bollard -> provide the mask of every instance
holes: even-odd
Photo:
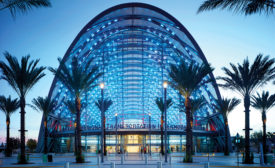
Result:
[[[69,162],[66,162],[64,168],[69,168],[70,167]]]
[[[99,166],[100,162],[100,154],[98,154],[97,157],[97,163]]]
[[[209,167],[209,163],[205,163],[204,166],[204,168],[208,168]]]
[[[145,154],[145,162],[146,166],[148,163],[148,156],[149,155]]]
[[[162,161],[158,162],[158,168],[162,168],[162,162],[160,162]]]
[[[144,160],[144,153],[141,154],[142,160]]]
[[[121,154],[121,164],[125,163],[124,162],[124,154]]]
[[[115,168],[116,167],[115,162],[112,162],[111,164],[111,168]]]
[[[172,161],[172,157],[170,153],[169,158],[169,163],[171,166]]]
[[[48,160],[47,155],[43,154],[42,157],[42,161],[43,163],[47,163]]]
[[[162,159],[162,155],[163,154],[159,153],[159,158],[160,162]]]

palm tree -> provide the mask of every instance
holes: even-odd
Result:
[[[266,142],[267,140],[266,127],[266,123],[267,117],[266,119],[266,114],[271,108],[275,106],[275,94],[269,95],[269,94],[268,90],[267,92],[263,91],[261,95],[258,93],[257,92],[257,96],[253,96],[252,99],[252,106],[256,109],[261,110],[263,126],[263,134],[262,138],[263,144],[264,159],[265,164],[267,162],[266,158],[267,150]]]
[[[251,95],[255,92],[255,90],[262,86],[274,78],[275,74],[274,59],[269,59],[269,56],[264,57],[260,53],[255,59],[251,66],[247,57],[242,64],[235,65],[231,63],[230,64],[232,71],[224,67],[222,68],[225,73],[226,77],[217,77],[225,83],[219,85],[226,89],[230,89],[242,95],[244,100],[245,114],[245,163],[250,163],[254,162],[250,158],[250,143],[249,134],[250,130],[249,117],[250,99]]]
[[[42,72],[45,70],[45,67],[38,67],[37,65],[39,61],[39,59],[30,61],[30,56],[25,56],[21,58],[21,65],[18,61],[17,58],[13,56],[10,53],[6,52],[3,54],[8,62],[8,64],[2,61],[0,61],[0,68],[2,71],[2,76],[1,78],[8,82],[8,83],[15,91],[18,95],[20,100],[21,126],[20,125],[21,139],[21,143],[20,145],[21,151],[19,163],[23,164],[27,162],[25,156],[25,115],[26,95],[40,79],[46,75]]]
[[[100,99],[95,102],[95,103],[98,108],[101,112],[101,116],[102,115],[104,116],[102,117],[104,121],[103,124],[104,122],[103,126],[104,138],[103,137],[104,141],[104,148],[102,152],[104,151],[104,155],[106,156],[107,155],[106,142],[106,135],[105,124],[106,122],[105,113],[113,103],[112,100],[108,99]]]
[[[163,98],[159,97],[157,99],[156,97],[155,103],[156,103],[158,107],[161,112],[161,151],[162,155],[164,155],[163,142],[163,137],[164,131],[163,127],[164,121],[164,103]],[[166,109],[167,107],[166,111],[167,110],[173,105],[172,99],[170,98],[166,100]]]
[[[25,13],[34,8],[43,7],[51,7],[51,5],[50,0],[0,0],[0,11],[2,10],[9,9],[12,16],[15,17],[16,13],[19,11],[23,13]]]
[[[98,72],[98,67],[93,65],[92,66],[93,59],[88,60],[84,63],[81,64],[77,57],[72,57],[71,67],[66,65],[64,60],[62,62],[60,58],[58,59],[60,64],[59,69],[49,68],[49,70],[55,74],[56,78],[61,81],[73,96],[74,98],[76,109],[76,119],[77,141],[77,149],[76,162],[80,163],[84,162],[84,158],[82,157],[81,142],[81,127],[80,123],[81,111],[81,96],[85,93],[94,88],[97,85],[94,85],[95,81],[103,74]]]
[[[233,98],[234,99],[221,98],[220,100],[216,100],[216,104],[215,106],[218,112],[220,112],[223,118],[225,125],[224,129],[225,131],[225,146],[224,155],[229,155],[229,148],[228,139],[229,135],[228,120],[228,116],[231,111],[233,111],[236,106],[240,104],[241,101],[239,99]]]
[[[3,96],[0,96],[0,110],[4,112],[6,116],[7,131],[6,142],[6,153],[5,153],[7,157],[10,157],[12,153],[11,151],[10,138],[10,117],[19,107],[19,103],[18,99],[14,99],[12,100],[10,95],[8,98],[7,98]]]
[[[261,14],[262,12],[266,13],[266,15],[272,14],[274,9],[275,9],[275,1],[273,0],[205,0],[201,5],[198,10],[197,13],[204,12],[202,11],[217,9],[217,8],[224,9],[232,10],[236,12],[244,13],[245,15],[249,15],[257,13]]]
[[[48,120],[49,114],[53,112],[55,106],[55,102],[49,98],[47,95],[45,98],[41,97],[36,98],[38,99],[33,99],[32,102],[35,106],[34,109],[39,110],[43,113],[44,130],[44,154],[47,154],[48,150],[47,146],[48,132],[47,124]]]
[[[191,120],[192,118],[190,97],[197,89],[206,83],[210,82],[212,80],[206,80],[206,77],[213,71],[213,67],[212,69],[209,64],[204,63],[200,64],[196,64],[192,61],[189,65],[182,59],[181,58],[179,66],[174,64],[170,65],[170,71],[168,72],[171,79],[169,82],[174,89],[178,90],[178,91],[185,99],[184,106],[185,104],[186,122],[186,149],[185,162],[192,162],[192,131]]]

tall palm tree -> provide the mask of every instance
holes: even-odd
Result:
[[[106,122],[105,113],[113,103],[112,100],[108,99],[100,99],[95,102],[95,103],[98,108],[101,112],[101,116],[102,115],[104,116],[102,117],[104,121],[103,124],[104,122],[103,126],[104,138],[103,136],[104,142],[104,148],[102,152],[104,151],[104,155],[106,156],[107,155],[106,142],[106,135],[105,124]]]
[[[11,151],[10,142],[10,117],[19,107],[19,103],[18,99],[14,99],[12,100],[10,95],[7,99],[5,96],[0,96],[0,110],[5,113],[6,117],[7,130],[6,141],[6,153],[5,153],[7,157],[10,157],[12,153]]]
[[[35,106],[34,109],[39,110],[43,113],[44,130],[44,153],[47,154],[48,150],[47,146],[48,134],[48,130],[47,125],[49,114],[53,112],[55,105],[55,103],[50,97],[46,96],[45,98],[41,97],[36,98],[38,99],[33,99],[32,102]]]
[[[225,123],[225,128],[224,126],[225,134],[225,146],[224,155],[229,155],[228,137],[229,137],[228,119],[228,117],[229,113],[233,111],[237,105],[239,105],[241,101],[239,99],[233,98],[234,99],[221,98],[220,100],[216,100],[216,104],[215,106],[218,112],[220,112],[222,116]]]
[[[271,59],[267,56],[263,57],[264,56],[261,54],[258,54],[251,66],[247,57],[242,64],[235,65],[231,63],[230,64],[232,71],[225,67],[222,68],[225,73],[226,77],[217,77],[225,83],[219,85],[226,89],[230,89],[242,95],[244,100],[245,114],[245,163],[250,163],[254,162],[250,158],[250,137],[249,139],[250,132],[250,121],[249,117],[250,99],[251,95],[260,87],[267,83],[269,81],[273,79],[275,75],[274,59]]]
[[[186,149],[185,162],[192,162],[192,131],[191,120],[192,118],[190,97],[197,89],[206,83],[210,82],[212,80],[206,80],[206,77],[213,71],[213,67],[212,69],[209,64],[201,63],[203,64],[196,64],[192,62],[188,65],[182,58],[179,65],[175,65],[175,64],[170,65],[170,71],[168,72],[171,79],[169,82],[173,88],[179,91],[179,92],[185,99],[184,106],[185,104],[186,122]]]
[[[93,59],[90,59],[86,61],[87,62],[81,64],[79,59],[73,56],[71,64],[71,67],[66,65],[65,61],[61,61],[60,57],[59,60],[58,58],[60,64],[59,69],[49,68],[50,71],[53,72],[58,80],[60,80],[73,96],[74,98],[76,109],[77,141],[77,149],[76,162],[80,163],[84,162],[84,158],[82,158],[81,141],[81,125],[80,121],[81,113],[81,95],[82,95],[95,87],[96,85],[94,84],[97,79],[103,74],[99,72],[98,71],[98,67],[93,65],[92,66]]]
[[[274,9],[275,9],[275,1],[273,0],[205,0],[201,5],[198,10],[197,13],[203,12],[203,11],[216,9],[218,8],[223,9],[234,10],[232,11],[237,12],[244,13],[245,15],[249,15],[257,13],[261,14],[262,13],[266,13],[266,15],[272,14]]]
[[[26,95],[40,79],[46,75],[42,72],[46,69],[43,66],[39,67],[37,65],[39,61],[39,59],[35,60],[30,60],[30,56],[25,56],[21,58],[21,65],[18,60],[18,59],[7,52],[3,53],[8,63],[7,65],[4,61],[0,61],[0,68],[2,71],[2,76],[1,78],[8,82],[8,83],[15,91],[18,95],[20,100],[20,109],[21,121],[20,130],[21,142],[20,147],[21,151],[19,163],[23,164],[27,162],[26,160],[25,153],[25,115]]]
[[[252,99],[252,106],[256,109],[261,110],[263,126],[263,140],[262,138],[263,144],[263,150],[264,154],[267,154],[267,149],[266,142],[267,138],[266,129],[266,123],[267,117],[266,119],[266,114],[271,108],[275,106],[275,94],[269,95],[269,94],[268,90],[267,92],[263,91],[261,95],[258,93],[257,92],[257,96],[253,96]],[[267,160],[266,159],[266,155],[264,155],[264,161],[266,164]]]
[[[51,7],[51,5],[50,0],[0,0],[0,11],[2,10],[9,9],[12,16],[15,17],[16,13],[19,12],[25,13],[34,8],[43,7]]]
[[[164,105],[164,101],[162,97],[158,97],[155,99],[155,103],[156,103],[158,107],[161,112],[161,154],[164,155],[163,139],[164,131],[163,127],[164,121],[164,110],[165,112]],[[173,104],[172,99],[170,98],[166,100],[166,105],[167,111]]]

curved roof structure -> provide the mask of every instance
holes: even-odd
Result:
[[[106,113],[106,124],[111,124],[115,122],[115,115],[117,112],[118,120],[118,124],[147,124],[149,119],[149,114],[151,114],[151,122],[156,125],[160,123],[160,117],[161,113],[155,103],[156,97],[163,97],[163,89],[162,85],[163,81],[169,80],[167,73],[170,64],[177,64],[182,57],[186,63],[192,63],[200,64],[207,61],[202,51],[191,35],[182,24],[169,14],[161,9],[147,4],[139,3],[126,3],[108,9],[101,13],[93,19],[82,29],[68,49],[62,61],[70,67],[71,61],[73,57],[78,57],[80,64],[91,58],[95,58],[93,64],[99,66],[101,72],[104,72],[104,76],[97,81],[98,84],[102,82],[105,84],[104,95],[112,100],[113,104]],[[101,123],[100,110],[95,106],[95,101],[101,97],[100,92],[100,88],[96,87],[85,94],[81,97],[83,104],[81,122],[83,128],[95,128],[100,127]],[[58,105],[55,110],[53,115],[66,123],[61,126],[65,127],[71,124],[75,118],[66,107],[62,101],[73,98],[63,84],[55,77],[49,95],[56,100]],[[195,114],[198,120],[208,116],[215,115],[214,99],[221,98],[212,73],[206,78],[212,78],[214,82],[203,86],[191,97],[195,99],[203,96],[208,103]],[[178,92],[168,87],[167,93],[169,97],[173,99],[174,105],[168,111],[168,125],[185,125],[185,114],[181,113],[176,105],[184,101]]]

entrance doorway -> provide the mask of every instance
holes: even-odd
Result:
[[[125,148],[128,153],[140,153],[141,151],[142,146],[143,144],[143,140],[144,136],[142,135],[125,135]]]
[[[127,146],[126,149],[127,152],[130,153],[139,153],[140,151],[140,146],[134,146],[130,145],[132,146]]]

